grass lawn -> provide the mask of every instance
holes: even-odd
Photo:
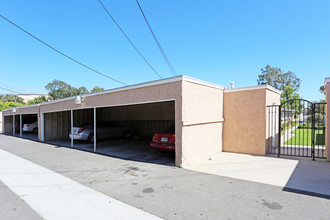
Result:
[[[297,129],[291,133],[296,135],[291,138],[283,144],[292,145],[306,145],[311,146],[312,142],[311,140],[312,136],[312,129]],[[315,130],[315,146],[321,145],[325,145],[325,139],[324,130]]]

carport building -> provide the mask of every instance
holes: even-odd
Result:
[[[21,128],[24,121],[35,117],[38,122],[38,140],[44,142],[51,142],[55,140],[69,141],[74,148],[74,142],[68,137],[73,126],[86,123],[93,123],[95,134],[98,121],[112,121],[128,128],[134,136],[150,136],[170,126],[175,124],[175,165],[183,167],[188,166],[199,162],[221,152],[223,143],[227,144],[228,151],[243,152],[248,152],[242,141],[232,135],[225,133],[229,139],[233,139],[234,147],[229,143],[223,141],[223,130],[226,126],[233,131],[235,123],[239,123],[240,111],[245,115],[249,114],[250,106],[257,102],[260,108],[258,114],[254,114],[253,120],[262,120],[255,127],[251,126],[256,132],[256,142],[250,141],[249,144],[253,145],[254,153],[260,155],[265,154],[266,127],[266,104],[270,104],[268,100],[279,103],[280,96],[278,91],[269,86],[250,87],[231,90],[219,85],[184,76],[180,76],[160,80],[112,89],[96,93],[87,94],[30,106],[26,106],[3,110],[3,130],[5,134],[17,134],[15,127],[18,121]],[[233,106],[232,110],[228,111],[226,117],[230,119],[227,125],[224,124],[224,100],[228,106]],[[92,151],[98,152],[97,137],[94,141]],[[251,128],[242,127],[239,132],[251,131]],[[257,130],[261,125],[262,131]],[[255,101],[255,95],[259,99]],[[247,107],[243,103],[248,103]],[[238,98],[244,96],[244,99]],[[21,129],[19,129],[22,137]]]

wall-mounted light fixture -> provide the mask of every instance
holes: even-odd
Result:
[[[321,94],[325,94],[325,89],[326,87],[325,86],[321,86],[319,89],[319,91]]]
[[[75,104],[80,105],[82,101],[81,96],[78,95],[75,100]]]

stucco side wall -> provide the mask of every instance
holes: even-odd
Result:
[[[223,89],[216,88],[183,81],[182,88],[182,123],[183,127],[182,132],[182,150],[183,158],[182,165],[183,167],[195,164],[222,151],[222,137],[223,109]]]
[[[258,155],[265,155],[265,145],[266,123],[266,89],[258,89],[256,90],[252,90],[229,92],[224,92],[224,115],[223,144],[223,151],[230,152]]]

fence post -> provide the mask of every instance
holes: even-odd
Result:
[[[311,145],[312,149],[312,160],[315,160],[315,128],[316,130],[315,121],[315,103],[313,103],[312,106],[312,147]]]
[[[279,117],[278,115],[279,119],[279,123],[278,127],[279,125],[278,138],[278,157],[280,157],[281,145],[281,105],[279,105],[279,109],[278,113],[279,111]]]

